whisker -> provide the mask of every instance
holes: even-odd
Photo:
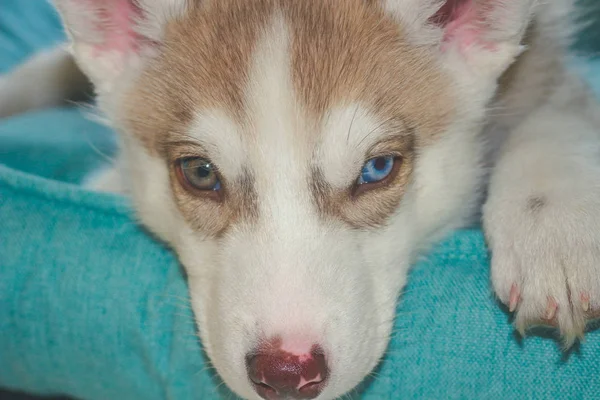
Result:
[[[346,143],[349,143],[352,130],[354,122],[355,119],[359,108],[359,105],[357,105],[354,112],[353,116],[351,120],[347,135],[347,139]]]
[[[355,148],[359,148],[366,139],[367,139],[378,130],[383,126],[387,124],[391,121],[393,120],[393,118],[389,118],[387,119],[378,125],[376,127],[363,137],[363,138],[355,147]]]
[[[193,377],[197,377],[197,376],[202,374],[206,372],[216,373],[217,372],[216,367],[214,367],[210,362],[206,362],[208,363],[202,368],[198,371],[193,374]]]

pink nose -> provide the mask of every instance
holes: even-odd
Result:
[[[328,376],[328,369],[324,354],[319,346],[314,346],[309,354],[293,354],[273,346],[266,346],[247,356],[247,372],[256,392],[263,398],[268,400],[289,399],[312,399],[318,396],[325,387]]]

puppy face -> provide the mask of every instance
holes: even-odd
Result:
[[[452,26],[468,12],[418,7],[408,12],[394,2],[355,0],[331,1],[220,0],[185,4],[171,3],[162,24],[148,22],[140,29],[121,28],[130,41],[119,40],[119,49],[112,49],[104,65],[90,63],[100,49],[75,38],[76,53],[99,89],[101,106],[120,130],[133,198],[142,222],[174,247],[188,274],[192,302],[205,349],[226,384],[245,398],[333,398],[348,392],[373,369],[385,351],[393,322],[397,299],[414,256],[428,243],[459,223],[471,212],[471,195],[478,181],[479,145],[476,138],[486,104],[495,89],[495,79],[511,57],[510,48],[490,50],[498,59],[473,77],[467,67],[480,63],[480,55],[463,46],[463,25]],[[126,12],[144,19],[155,4],[120,2]],[[66,0],[62,8],[68,25],[73,5]],[[289,365],[299,367],[300,373],[280,377]],[[446,28],[432,25],[431,18],[443,20]]]

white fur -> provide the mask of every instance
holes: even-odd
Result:
[[[150,230],[167,243],[172,245],[187,235],[192,235],[192,230],[187,227],[174,202],[169,183],[169,172],[164,161],[148,153],[145,147],[140,144],[134,137],[124,136],[119,168],[125,172],[126,180],[138,217]]]
[[[352,185],[359,174],[369,149],[388,134],[383,128],[380,120],[373,115],[370,111],[360,104],[353,104],[332,109],[324,122],[322,140],[318,148],[317,156],[318,166],[322,172],[326,181],[333,187],[339,189],[346,188]]]
[[[229,179],[234,180],[241,177],[244,171],[242,167],[247,163],[246,143],[243,141],[244,136],[242,130],[224,110],[214,109],[203,110],[196,115],[193,123],[189,130],[188,135],[196,140],[211,156],[211,160],[215,165],[219,166],[219,171]]]
[[[130,189],[124,180],[123,168],[120,168],[115,165],[111,165],[98,170],[88,176],[83,183],[84,186],[96,191],[101,192],[114,193],[129,194]]]
[[[423,45],[428,44],[438,46],[444,34],[443,30],[431,23],[430,19],[444,4],[446,0],[384,0],[384,6],[387,11],[396,18],[407,31],[415,43]],[[537,0],[482,0],[478,3],[494,3],[495,9],[492,15],[486,15],[486,29],[481,31],[480,35],[482,40],[498,42],[519,40],[527,26],[528,19],[532,14],[533,8],[543,1]]]
[[[387,12],[395,18],[408,32],[415,43],[423,45],[439,44],[443,35],[443,31],[437,27],[429,23],[429,19],[433,15],[440,9],[444,2],[443,0],[424,1],[420,0],[384,0],[384,6]]]
[[[292,89],[289,65],[287,32],[282,19],[276,18],[257,47],[246,96],[253,118],[249,131],[244,132],[246,157],[225,157],[219,167],[233,172],[243,164],[253,174],[259,199],[259,220],[252,224],[238,226],[217,244],[199,243],[190,236],[176,246],[190,274],[192,299],[196,313],[201,319],[203,341],[214,364],[229,386],[246,398],[258,398],[249,385],[243,355],[252,350],[262,338],[281,337],[284,346],[307,352],[314,343],[326,348],[332,373],[322,398],[333,398],[339,396],[358,383],[374,367],[385,347],[391,326],[394,297],[385,298],[391,306],[378,309],[379,295],[372,283],[366,258],[369,252],[363,248],[364,234],[349,231],[341,224],[326,223],[321,219],[310,196],[309,183],[313,143],[298,141],[302,137],[311,137],[307,122],[301,114]],[[233,135],[219,141],[224,145],[213,148],[218,154],[233,147],[222,142],[238,143],[242,139]],[[385,266],[374,261],[371,268],[379,270]],[[346,178],[352,179],[354,172],[348,172]],[[388,272],[392,269],[388,259]]]
[[[250,173],[257,197],[258,219],[238,224],[219,239],[208,239],[188,225],[174,202],[166,163],[146,150],[134,137],[122,133],[121,181],[115,186],[116,170],[110,170],[96,186],[102,189],[128,188],[141,221],[175,249],[188,274],[192,303],[207,354],[227,384],[245,398],[258,398],[248,381],[244,358],[262,338],[281,337],[286,348],[302,351],[317,343],[325,349],[332,376],[319,399],[330,399],[348,392],[372,370],[384,352],[392,326],[398,294],[404,286],[410,264],[428,246],[452,230],[466,225],[481,208],[483,182],[489,177],[489,197],[483,209],[485,229],[493,255],[492,282],[501,300],[508,303],[511,287],[516,283],[522,295],[516,322],[521,328],[544,315],[549,295],[559,303],[558,324],[569,341],[581,332],[585,323],[579,294],[588,293],[592,307],[600,307],[600,119],[597,106],[580,85],[552,62],[568,41],[565,16],[572,0],[562,0],[546,4],[533,1],[502,0],[499,14],[489,15],[482,35],[487,45],[464,46],[461,42],[443,43],[443,30],[428,23],[442,1],[386,0],[385,7],[407,31],[413,43],[435,53],[435,59],[451,80],[457,115],[442,136],[419,150],[411,183],[393,216],[380,229],[360,231],[320,216],[310,192],[309,181],[315,166],[322,170],[324,179],[334,188],[345,188],[357,179],[369,148],[387,135],[378,117],[360,102],[329,109],[329,117],[320,125],[306,118],[291,82],[288,29],[282,17],[275,16],[254,49],[253,62],[244,96],[250,115],[248,123],[238,125],[229,110],[198,110],[186,135],[197,140],[229,181]],[[118,129],[125,131],[120,113],[120,96],[153,54],[91,53],[99,32],[89,30],[90,11],[75,0],[58,0],[75,42],[75,56],[99,89],[101,107]],[[137,27],[147,36],[160,41],[164,24],[185,12],[186,1],[140,1],[150,18]],[[520,80],[527,83],[498,97],[497,80],[518,57],[522,62]],[[520,43],[534,4],[539,29],[549,40],[526,50]],[[16,77],[10,89],[0,93],[0,115],[6,108],[3,95],[28,89]],[[510,115],[495,116],[489,105],[510,109]],[[547,76],[555,86],[548,96],[544,90]],[[9,83],[0,81],[0,90]]]
[[[492,281],[496,292],[502,301],[508,304],[512,285],[517,285],[521,299],[517,314],[516,325],[521,330],[546,315],[549,298],[558,302],[558,324],[569,345],[584,331],[586,319],[581,297],[583,293],[589,295],[592,309],[600,307],[600,128],[596,118],[586,118],[586,113],[599,113],[596,105],[582,103],[570,95],[563,99],[556,98],[532,115],[515,130],[503,148],[490,183],[490,195],[484,210],[484,220],[486,231],[493,254]]]

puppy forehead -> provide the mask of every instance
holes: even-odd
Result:
[[[352,184],[365,160],[365,155],[368,155],[370,149],[390,132],[389,127],[398,128],[392,121],[383,121],[367,107],[360,103],[333,107],[328,113],[321,126],[321,135],[318,147],[316,148],[314,164],[325,181],[335,188],[343,188]]]
[[[306,129],[298,130],[293,134],[322,135],[326,130],[319,129],[332,111],[361,103],[380,121],[400,117],[417,126],[424,143],[442,132],[452,111],[449,82],[428,51],[411,46],[404,38],[402,27],[384,13],[378,2],[362,0],[319,1],[275,0],[221,0],[194,3],[187,15],[168,25],[166,43],[161,54],[143,74],[127,104],[134,132],[153,148],[160,145],[158,138],[175,130],[188,130],[192,122],[202,110],[220,110],[241,127],[249,126],[254,112],[248,93],[258,69],[272,68],[270,59],[259,60],[261,42],[280,43],[282,30],[270,29],[276,15],[285,26],[286,64],[289,83],[284,89],[293,92],[296,113],[306,120]],[[261,134],[255,129],[240,129],[239,132]]]

